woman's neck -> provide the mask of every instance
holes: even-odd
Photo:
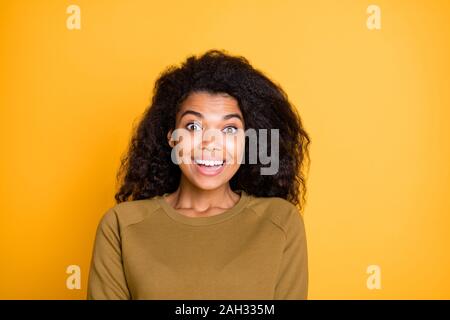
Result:
[[[231,190],[229,183],[227,183],[215,189],[208,190],[200,189],[193,185],[182,177],[178,189],[173,193],[166,196],[165,199],[173,208],[186,215],[195,217],[200,216],[209,216],[221,213],[231,208],[240,200],[240,195]]]

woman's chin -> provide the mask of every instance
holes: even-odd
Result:
[[[227,183],[227,180],[222,178],[216,177],[211,177],[195,175],[190,175],[190,176],[186,178],[197,188],[203,190],[214,190]]]
[[[216,173],[214,169],[207,168],[206,170],[201,170],[204,168],[200,168],[194,164],[189,166],[189,168],[182,168],[187,170],[187,172],[183,171],[186,178],[194,185],[198,188],[204,190],[213,190],[218,188],[227,183],[231,179],[233,175],[230,175],[229,167],[226,166],[218,170]]]
[[[197,179],[196,180],[194,184],[199,189],[207,191],[208,190],[213,190],[218,188],[224,184],[220,181],[206,181],[202,179],[201,180]]]

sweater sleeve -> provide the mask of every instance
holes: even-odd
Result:
[[[87,300],[130,300],[130,294],[127,285],[122,262],[121,241],[117,216],[113,208],[111,208],[105,213],[100,221],[96,231],[95,240],[90,267],[88,282],[87,295]]]
[[[304,222],[302,217],[296,207],[291,211],[285,227],[286,243],[282,257],[274,297],[275,300],[306,300],[308,293],[308,266],[307,245]]]

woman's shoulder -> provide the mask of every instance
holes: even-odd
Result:
[[[159,208],[157,197],[153,197],[148,199],[134,200],[126,201],[118,203],[110,207],[106,210],[102,216],[100,221],[100,225],[110,226],[114,226],[124,228],[130,225],[141,222],[143,220]]]
[[[270,197],[262,197],[253,195],[249,195],[250,200],[248,206],[257,211],[263,211],[284,212],[293,210],[297,210],[297,207],[291,202],[283,198],[274,196]]]
[[[301,217],[300,212],[295,204],[283,198],[279,197],[264,197],[250,196],[250,200],[248,206],[248,208],[252,209],[253,211],[267,219],[271,220],[276,224],[283,228],[289,221],[297,216]]]

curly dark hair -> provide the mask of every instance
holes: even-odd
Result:
[[[279,129],[279,171],[273,175],[261,175],[260,170],[263,166],[259,161],[255,164],[243,163],[229,182],[232,190],[243,190],[249,194],[259,197],[280,197],[289,201],[302,211],[306,194],[306,174],[309,169],[309,150],[310,138],[304,129],[300,116],[281,87],[272,81],[262,72],[252,67],[248,60],[241,56],[232,56],[224,50],[210,50],[198,57],[191,55],[179,66],[169,66],[161,73],[155,83],[151,104],[144,112],[138,126],[134,128],[127,152],[122,158],[119,170],[116,178],[121,187],[115,195],[117,203],[132,200],[146,199],[176,191],[180,183],[181,169],[171,161],[171,148],[167,140],[167,133],[175,127],[176,115],[181,104],[188,95],[194,92],[206,92],[212,94],[227,94],[236,99],[243,115],[246,129],[267,129],[267,138],[270,139],[270,129]],[[246,159],[249,151],[246,142],[245,153]]]

